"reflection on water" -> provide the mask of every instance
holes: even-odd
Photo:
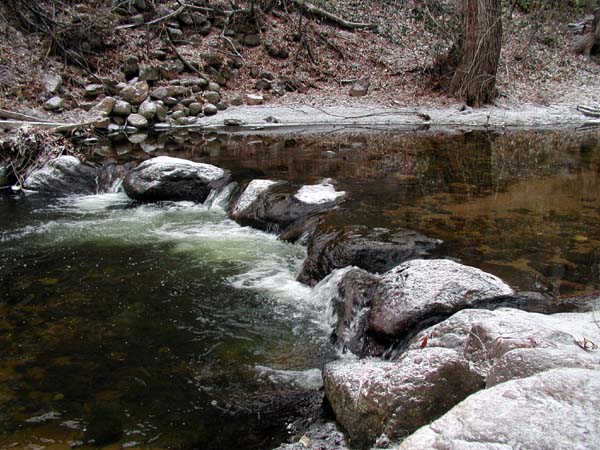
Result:
[[[319,397],[312,389],[318,368],[334,356],[327,339],[327,306],[293,278],[304,256],[304,248],[279,242],[272,236],[233,224],[221,210],[185,202],[137,206],[118,193],[56,200],[0,198],[0,448],[62,448],[91,441],[143,448],[270,448],[285,439],[287,423],[312,414]],[[517,288],[563,296],[600,290],[600,132],[517,132],[502,134],[468,133],[361,133],[357,134],[273,137],[171,134],[152,138],[142,147],[123,142],[96,148],[96,153],[123,163],[165,153],[230,168],[238,182],[260,177],[310,183],[333,177],[337,189],[348,192],[348,201],[332,223],[411,228],[446,242],[439,253],[495,273]]]

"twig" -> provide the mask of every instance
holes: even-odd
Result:
[[[180,15],[180,14],[189,6],[185,4],[181,4],[179,8],[171,13],[151,21],[140,24],[131,24],[121,25],[116,27],[117,30],[134,28],[144,26],[149,26],[158,23],[162,22],[176,16]]]

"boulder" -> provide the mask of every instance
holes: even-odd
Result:
[[[62,109],[64,106],[64,102],[62,98],[57,96],[54,96],[49,99],[43,104],[43,108],[49,111],[56,111]]]
[[[96,171],[92,168],[83,164],[80,160],[72,156],[61,156],[50,161],[42,168],[34,171],[25,179],[23,189],[45,194],[62,195],[75,193],[76,194],[91,194],[96,192]]]
[[[490,385],[512,378],[526,376],[555,367],[570,367],[572,361],[575,367],[586,367],[587,363],[594,364],[598,363],[598,358],[590,358],[587,350],[578,345],[578,341],[583,344],[585,338],[596,344],[600,343],[600,329],[595,322],[594,313],[570,313],[547,315],[533,313],[507,308],[501,308],[475,322],[471,328],[464,343],[464,355],[478,367],[481,372],[491,374]],[[519,366],[512,366],[511,362],[519,361]],[[514,355],[508,355],[517,349],[521,350]],[[522,351],[526,349],[535,350],[528,352]]]
[[[563,450],[600,448],[600,372],[587,369],[557,369],[547,371],[531,377],[506,382],[472,395],[433,423],[422,428],[402,442],[395,450],[463,449],[476,450],[529,448]]]
[[[366,95],[367,94],[370,87],[370,81],[369,81],[365,79],[361,79],[353,83],[350,90],[349,95],[353,97],[361,97]]]
[[[111,114],[116,104],[116,99],[112,97],[106,97],[90,109],[90,112],[95,112],[100,114],[103,116],[107,116]]]
[[[365,333],[373,294],[379,282],[379,277],[356,267],[343,268],[334,271],[317,285],[313,291],[313,297],[324,303],[328,303],[326,310],[330,314],[329,321],[332,327],[331,339],[335,346],[343,353],[350,352],[361,357],[369,355],[382,354],[385,348],[379,346]]]
[[[203,202],[209,194],[212,189],[226,186],[230,176],[229,172],[214,166],[171,157],[162,156],[147,160],[142,163],[125,177],[123,186],[127,195],[133,199],[146,202],[168,200],[188,200]]]
[[[415,259],[404,263],[385,273],[375,294],[368,327],[369,333],[383,340],[398,341],[406,338],[427,326],[440,321],[463,309],[491,304],[498,299],[515,294],[513,290],[501,280],[495,276],[475,268],[444,259],[432,260]]]
[[[245,94],[243,98],[245,103],[248,105],[252,106],[261,105],[264,103],[264,98],[262,95],[258,94]]]
[[[410,259],[426,256],[443,242],[436,239],[432,239],[414,231],[401,229],[392,231],[387,229],[379,228],[374,229],[364,226],[354,225],[339,227],[330,220],[322,220],[309,242],[307,256],[297,280],[303,283],[313,286],[333,270],[348,266],[356,266],[374,273],[383,273]]]
[[[194,102],[189,105],[189,114],[193,116],[196,116],[201,113],[203,109],[203,105],[202,104],[197,102]]]
[[[170,95],[168,93],[167,87],[163,86],[154,89],[151,93],[151,98],[159,100],[163,100]]]
[[[132,85],[126,86],[121,90],[120,94],[123,99],[124,100],[133,105],[140,105],[147,97],[149,93],[149,84],[145,81],[140,81]]]
[[[134,127],[139,129],[148,127],[148,121],[143,115],[139,114],[130,114],[127,118],[127,124]]]
[[[272,231],[279,233],[296,222],[304,221],[311,216],[336,208],[344,199],[345,193],[336,191],[330,180],[325,180],[321,183],[316,185],[298,187],[290,183],[284,182],[275,182],[268,180],[253,180],[234,203],[230,211],[231,218],[243,225],[249,225],[260,229]]]
[[[207,116],[213,115],[217,114],[218,110],[218,109],[215,105],[208,103],[203,106],[203,113]]]
[[[216,105],[220,100],[221,98],[219,93],[218,92],[210,91],[206,91],[203,96],[205,100],[209,103],[214,104]]]
[[[117,100],[113,108],[112,113],[117,116],[125,117],[130,115],[131,114],[132,108],[131,104],[127,102],[122,100]]]
[[[157,110],[156,105],[155,103],[149,100],[145,100],[140,106],[138,110],[138,114],[142,115],[143,117],[149,121],[153,119],[156,114]]]
[[[467,361],[455,351],[439,348],[432,348],[408,352],[398,361],[392,362],[375,359],[366,359],[355,361],[342,360],[327,364],[324,369],[323,374],[326,397],[331,405],[337,420],[347,432],[354,445],[363,448],[373,444],[378,436],[384,434],[393,440],[414,431],[441,416],[465,398],[483,387],[483,379],[472,369]]]

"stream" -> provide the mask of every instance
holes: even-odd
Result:
[[[306,254],[306,247],[277,240],[276,236],[236,224],[228,218],[223,205],[182,202],[138,204],[117,189],[96,195],[55,198],[0,196],[0,448],[92,448],[111,444],[111,448],[230,449],[272,449],[323,414],[320,371],[324,364],[340,356],[330,341],[328,280],[311,289],[294,280]],[[421,133],[359,132],[306,137],[176,133],[149,138],[142,146],[123,140],[90,148],[92,164],[110,159],[119,164],[164,154],[214,164],[231,170],[236,181],[270,178],[310,184],[330,177],[349,196],[343,210],[336,213],[336,223],[412,229],[445,242],[434,256],[451,257],[498,275],[518,290],[543,292],[556,298],[594,293],[600,289],[600,132],[595,132]]]

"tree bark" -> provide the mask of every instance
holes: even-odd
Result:
[[[590,32],[582,36],[577,42],[575,46],[575,52],[586,56],[591,57],[593,53],[600,53],[600,7],[596,10],[592,24],[592,28]]]
[[[449,89],[450,93],[464,100],[470,105],[477,106],[491,102],[497,95],[496,84],[496,75],[500,57],[502,33],[501,6],[501,0],[461,0],[463,17],[461,37],[457,46],[458,50],[459,61],[452,78]]]

